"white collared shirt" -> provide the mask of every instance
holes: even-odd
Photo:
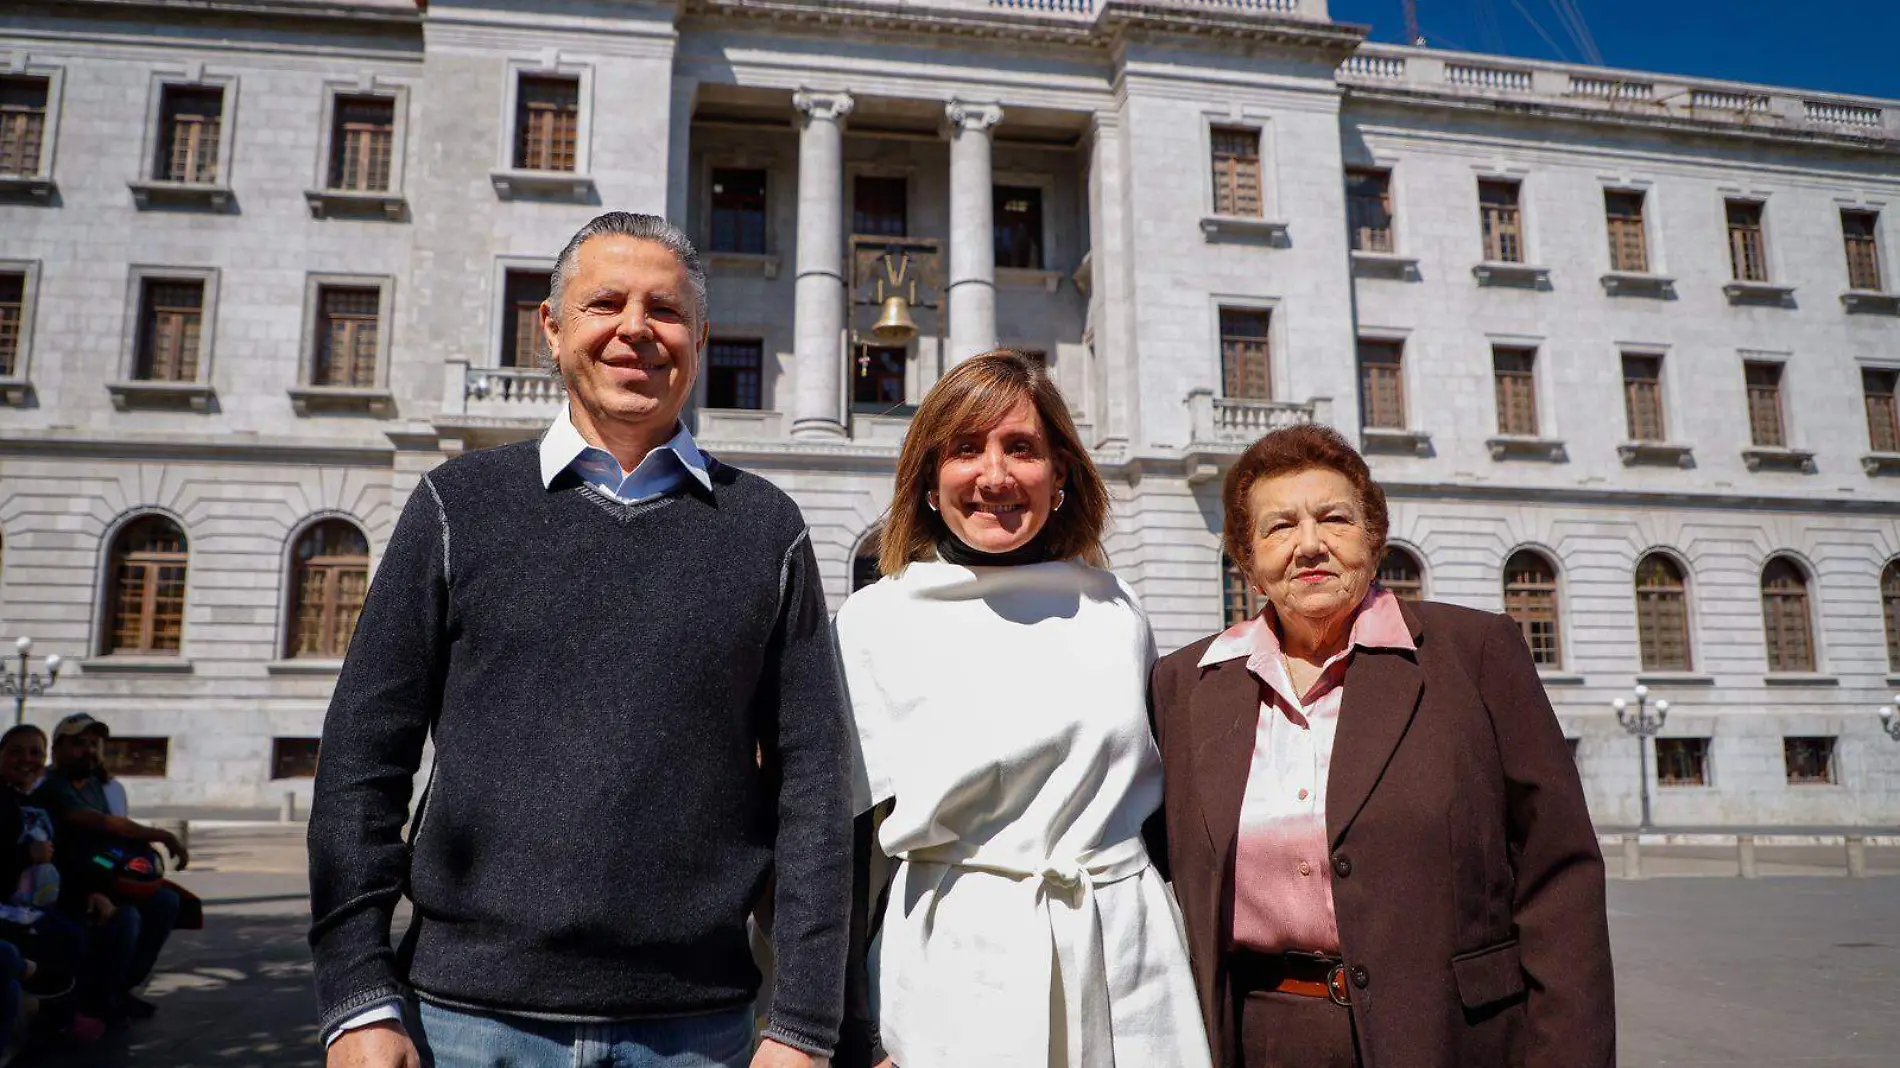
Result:
[[[676,425],[676,433],[666,442],[649,452],[631,472],[623,471],[611,453],[589,443],[572,423],[569,409],[564,404],[539,444],[540,475],[545,489],[563,472],[571,468],[584,482],[625,503],[639,503],[673,492],[689,476],[710,491],[711,480],[706,457],[682,422]]]

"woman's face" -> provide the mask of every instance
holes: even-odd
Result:
[[[22,791],[30,789],[39,779],[45,766],[46,752],[44,738],[34,733],[23,733],[16,736],[0,748],[0,779],[13,788]]]
[[[987,553],[1005,553],[1024,546],[1040,532],[1054,509],[1055,496],[1065,481],[1033,402],[1025,395],[994,426],[955,437],[942,455],[937,476],[934,502],[951,534],[970,548]]]
[[[1365,525],[1362,505],[1353,484],[1338,472],[1325,468],[1314,468],[1255,481],[1248,494],[1248,510],[1252,521],[1250,579],[1282,616],[1291,614],[1322,624],[1354,610],[1367,592],[1373,577],[1375,547]]]

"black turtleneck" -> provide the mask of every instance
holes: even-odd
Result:
[[[1001,553],[989,553],[972,548],[946,530],[938,539],[935,547],[939,559],[944,562],[964,567],[989,566],[1013,566],[1046,562],[1049,558],[1042,532],[1020,547]]]

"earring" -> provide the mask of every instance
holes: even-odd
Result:
[[[926,494],[926,502],[927,506],[931,511],[935,512],[939,511],[937,500],[937,495],[935,491],[928,491]]]
[[[1067,497],[1064,490],[1058,489],[1055,495],[1054,504],[1052,510],[1059,511]]]

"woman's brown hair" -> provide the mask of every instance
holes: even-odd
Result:
[[[925,496],[936,487],[942,457],[958,436],[986,430],[1000,421],[1021,399],[1028,398],[1035,408],[1058,469],[1064,475],[1062,507],[1052,512],[1039,536],[1051,560],[1081,559],[1095,566],[1107,565],[1101,542],[1109,511],[1108,493],[1079,436],[1060,391],[1040,364],[1015,350],[1000,349],[971,358],[945,375],[930,391],[912,420],[898,463],[893,502],[880,534],[879,569],[883,575],[898,576],[911,561],[936,559],[936,542],[949,533],[940,515],[928,507]]]
[[[1344,477],[1353,487],[1359,499],[1364,526],[1372,542],[1373,560],[1381,559],[1389,531],[1389,516],[1386,498],[1361,455],[1335,429],[1317,424],[1302,424],[1270,432],[1251,445],[1230,470],[1223,485],[1224,527],[1223,531],[1226,553],[1244,571],[1251,567],[1252,530],[1249,497],[1255,482],[1312,469],[1328,469]]]

